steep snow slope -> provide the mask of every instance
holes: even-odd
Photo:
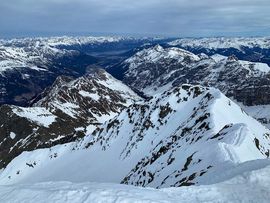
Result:
[[[217,203],[225,203],[232,202],[236,203],[240,202],[261,203],[268,203],[270,198],[269,188],[270,186],[270,166],[263,168],[264,165],[269,165],[269,161],[265,163],[259,161],[255,161],[250,165],[263,167],[260,169],[246,172],[231,179],[221,183],[210,185],[184,187],[178,188],[155,189],[113,184],[99,183],[83,183],[61,182],[52,182],[7,186],[0,186],[0,201],[9,203],[24,202],[34,203],[38,202],[42,203],[53,202],[64,202],[79,203],[83,202],[108,203],[146,203],[144,202],[163,203],[187,202],[200,203],[208,202]]]
[[[65,143],[73,141],[90,133],[98,126],[102,124],[107,120],[117,115],[120,111],[136,101],[141,101],[140,97],[136,95],[133,91],[121,82],[115,79],[103,70],[97,68],[87,75],[76,79],[61,76],[55,81],[54,85],[45,92],[42,99],[32,107],[25,108],[21,107],[4,105],[0,107],[0,168],[5,167],[11,160],[22,152],[44,147],[50,147],[60,143]]]
[[[216,89],[197,86],[184,85],[157,95],[152,99],[144,103],[134,104],[109,121],[91,134],[76,142],[56,146],[49,149],[41,149],[30,152],[24,152],[13,160],[3,171],[0,176],[0,183],[5,184],[24,183],[46,181],[62,181],[83,182],[87,181],[120,183],[159,188],[164,187],[210,184],[226,180],[251,169],[247,161],[269,158],[270,140],[270,131],[254,119],[250,117],[238,106]]]

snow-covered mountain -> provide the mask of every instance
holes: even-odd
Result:
[[[259,114],[262,104],[265,109],[270,103],[270,68],[267,64],[256,62],[251,62],[239,60],[234,56],[227,57],[217,54],[210,56],[203,54],[196,55],[192,53],[179,48],[164,48],[160,46],[155,46],[141,51],[137,53],[118,66],[118,70],[123,71],[123,81],[130,86],[143,92],[148,95],[154,95],[155,93],[169,89],[180,84],[188,83],[193,84],[198,84],[215,87],[219,89],[228,96],[241,103],[249,109],[250,106],[260,106],[258,111],[249,111],[252,115],[262,121],[267,125],[270,123],[270,117],[264,114]]]
[[[142,100],[132,90],[122,83],[114,78],[103,70],[97,69],[85,76],[76,79],[72,79],[68,77],[59,77],[55,82],[53,86],[44,93],[43,98],[32,107],[21,107],[5,105],[0,107],[0,168],[4,167],[15,157],[24,151],[29,151],[37,148],[50,147],[57,144],[71,142],[92,132],[97,127],[116,115],[124,108],[135,102]]]
[[[241,48],[248,47],[248,48],[252,48],[256,47],[258,48],[269,49],[270,47],[270,37],[254,37],[250,38],[246,37],[231,38],[225,37],[220,37],[216,38],[188,38],[178,39],[168,43],[173,46],[175,46],[180,45],[186,47],[191,47],[196,48],[201,47],[211,49],[226,49],[233,48],[241,50]]]
[[[249,163],[250,161],[269,157],[270,141],[270,131],[248,115],[236,104],[216,89],[197,86],[183,85],[157,95],[147,102],[134,104],[124,110],[117,116],[98,128],[92,133],[78,141],[45,149],[39,149],[32,152],[24,152],[13,160],[3,171],[0,175],[0,183],[5,184],[26,183],[47,181],[98,182],[110,182],[157,188],[209,184],[220,182],[229,179],[246,171],[257,169],[259,165]]]
[[[269,38],[244,38],[180,39],[170,43],[163,39],[108,37],[56,37],[52,38],[32,38],[0,41],[0,202],[40,201],[95,202],[211,202],[268,202],[270,197],[268,190],[270,183],[269,177],[270,135],[270,87],[270,62],[267,58],[270,51]],[[31,107],[22,107],[3,103],[26,105]],[[110,74],[98,67],[103,66]],[[156,45],[160,41],[162,46]]]
[[[249,61],[267,63],[270,67],[270,61],[269,57],[270,51],[270,37],[257,37],[247,38],[243,37],[233,38],[217,37],[219,38],[187,38],[175,40],[168,43],[168,46],[179,47],[190,51],[195,54],[204,53],[208,55],[220,54],[227,56],[235,55],[238,59]]]
[[[107,118],[112,116],[119,112],[119,110],[132,104],[136,101],[140,100],[140,97],[124,84],[114,78],[103,69],[93,69],[87,75],[74,80],[66,77],[59,77],[52,86],[45,93],[46,95],[33,106],[44,107],[55,113],[61,111],[62,114],[67,114],[71,117],[77,120],[85,120],[84,123],[103,123]]]
[[[0,45],[0,104],[8,104],[29,105],[29,101],[43,91],[47,87],[53,83],[57,76],[62,75],[76,76],[77,77],[85,73],[88,66],[97,62],[97,59],[80,51],[72,50],[60,49],[51,45],[50,43],[39,39],[25,39],[23,40],[16,40],[6,41]]]
[[[63,75],[68,76],[79,77],[85,74],[94,66],[98,66],[105,67],[111,64],[116,63],[126,57],[124,53],[129,51],[146,43],[155,43],[162,40],[151,38],[144,38],[140,39],[125,37],[53,37],[49,38],[29,38],[6,40],[0,40],[0,104],[11,104],[23,106],[29,106],[30,101],[43,91],[47,87],[51,85],[57,77]]]

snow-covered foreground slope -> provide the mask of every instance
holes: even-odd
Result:
[[[250,161],[269,157],[270,141],[270,131],[248,115],[237,105],[222,94],[219,90],[197,86],[184,85],[157,95],[147,102],[134,104],[122,111],[119,115],[107,122],[92,133],[79,141],[46,149],[41,149],[30,152],[24,152],[13,160],[0,174],[0,184],[12,184],[49,181],[96,182],[107,182],[122,183],[140,186],[160,188],[207,184],[215,183],[229,179],[250,169],[246,164]]]
[[[51,202],[86,203],[141,203],[174,203],[178,202],[199,203],[209,202],[216,203],[227,203],[231,202],[236,203],[240,202],[259,203],[268,203],[270,198],[269,187],[270,189],[270,167],[268,166],[267,167],[252,171],[249,171],[237,176],[230,180],[221,183],[210,185],[195,186],[176,188],[156,189],[104,183],[83,183],[61,182],[51,182],[5,186],[0,186],[0,202],[13,203],[22,203],[20,202],[34,203],[38,202],[43,203]],[[265,165],[269,165],[269,161],[254,161],[250,165],[263,167]]]

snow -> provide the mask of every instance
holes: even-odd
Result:
[[[244,110],[246,112],[251,116],[263,123],[266,127],[270,128],[270,105],[262,105],[250,106],[246,106],[241,103],[238,102],[238,106],[239,104]]]
[[[197,38],[190,39],[192,38],[186,38],[178,39],[174,41],[168,43],[169,45],[174,46],[188,47],[197,48],[202,48],[200,47],[211,49],[223,49],[234,48],[239,50],[243,47],[253,48],[254,47],[258,47],[267,49],[270,48],[270,38],[268,37],[259,37],[243,38],[245,37],[231,38],[220,37],[216,38]]]
[[[15,139],[16,135],[14,132],[10,132],[10,137],[11,139]]]
[[[102,69],[97,69],[86,75],[73,80],[66,81],[65,78],[59,77],[58,78],[47,95],[35,104],[35,106],[44,106],[52,112],[56,112],[60,110],[64,113],[75,119],[79,119],[82,117],[87,120],[87,124],[97,125],[98,123],[102,123],[114,117],[123,107],[131,105],[136,101],[142,100],[139,96],[128,87],[120,81],[114,78]]]
[[[84,97],[88,97],[93,99],[93,100],[97,101],[101,98],[100,97],[97,93],[90,93],[82,90],[78,92],[80,93],[78,94],[80,94]]]
[[[132,105],[110,121],[101,126],[102,130],[94,136],[90,134],[82,139],[71,143],[60,145],[45,149],[39,149],[29,152],[24,152],[13,160],[0,174],[0,202],[37,202],[52,202],[56,201],[75,202],[227,202],[267,202],[270,197],[269,191],[270,181],[270,162],[263,153],[270,149],[267,135],[270,131],[245,113],[238,105],[222,94],[219,90],[198,86],[184,85],[165,92],[160,92],[150,100],[142,104]],[[196,176],[195,182],[196,186],[176,188],[168,188],[181,179],[203,170],[211,166],[202,176]],[[154,179],[144,186],[153,188],[142,188],[118,184],[131,173],[128,184],[135,184],[148,179],[141,175],[143,171],[154,174]],[[161,111],[159,107],[169,105],[172,111],[162,119],[159,115]],[[167,144],[173,145],[153,161],[153,156],[161,146],[171,146]],[[187,158],[192,154],[192,160],[187,169],[178,174],[173,173],[186,164]],[[137,124],[144,125],[148,117],[154,126],[148,129],[140,128]],[[255,138],[259,140],[260,150],[258,150],[254,142]],[[204,122],[209,124],[209,130],[201,127]],[[184,129],[192,128],[189,133],[183,134]],[[211,139],[220,134],[222,139]],[[87,131],[91,132],[94,127],[90,125]],[[177,135],[179,139],[172,140],[173,135]],[[206,114],[210,114],[208,118],[201,120]],[[196,140],[198,136],[202,137],[193,143],[192,138]],[[169,158],[173,158],[174,162],[168,163]],[[117,125],[112,125],[113,121],[118,121]],[[81,127],[75,130],[83,130]]]
[[[179,180],[199,171],[204,171],[207,167],[212,166],[203,176],[196,176],[196,184],[214,184],[242,173],[246,170],[259,165],[257,164],[247,168],[245,164],[249,161],[266,158],[265,152],[269,149],[269,141],[265,135],[270,132],[258,122],[246,114],[232,101],[226,97],[218,90],[186,85],[184,89],[174,89],[169,92],[161,93],[145,103],[133,105],[108,122],[101,126],[102,131],[94,136],[90,134],[81,140],[68,144],[55,146],[48,149],[40,149],[30,152],[24,152],[10,163],[0,175],[0,184],[18,184],[59,181],[82,182],[86,181],[103,183],[107,182],[119,183],[143,160],[151,159],[152,155],[161,147],[171,142],[172,136],[176,135],[180,136],[186,128],[192,128],[191,132],[173,143],[173,147],[151,164],[147,161],[141,170],[155,174],[155,179],[145,186],[152,187],[168,187],[177,181],[171,174],[185,165],[187,157],[193,154],[194,162],[189,166],[189,170],[179,174]],[[168,105],[173,111],[160,121],[167,124],[162,126],[159,120],[160,108],[156,107]],[[209,122],[209,130],[202,129],[199,124],[195,123],[207,114],[212,115],[203,122]],[[139,172],[132,175],[129,184],[144,181]],[[154,126],[148,129],[139,127],[135,123],[143,125],[149,117]],[[259,140],[261,149],[258,150],[254,142],[255,137]],[[219,133],[224,137],[220,140],[211,138]],[[198,87],[203,92],[195,97],[195,91]],[[169,157],[174,158],[174,162],[169,165],[167,164]],[[205,100],[208,93],[214,97],[209,100]],[[26,164],[35,162],[37,164],[32,168]],[[196,140],[200,135],[202,138],[195,142],[190,142],[192,138]],[[193,112],[196,108],[200,109],[194,116]],[[162,182],[167,176],[171,177],[163,183]],[[117,125],[111,125],[114,121],[118,121]],[[87,131],[93,130],[91,125]],[[226,124],[230,126],[223,129]],[[88,143],[92,143],[88,149]],[[199,163],[195,160],[201,159]]]
[[[57,37],[45,38],[41,38],[42,41],[47,41],[50,46],[72,45],[76,44],[80,45],[87,44],[96,44],[107,43],[118,42],[129,39],[129,38],[118,37],[108,36],[95,37],[91,36],[73,37],[64,36],[62,37]]]
[[[76,118],[76,114],[80,108],[80,106],[78,104],[69,102],[62,103],[56,100],[55,102],[54,100],[52,106],[56,109],[58,109],[65,113],[66,114],[73,118]]]
[[[227,59],[227,57],[219,54],[214,54],[216,55],[212,55],[211,58],[214,59],[215,62],[219,62],[223,60]]]
[[[49,127],[54,121],[55,123],[56,116],[51,113],[50,111],[45,108],[41,107],[33,107],[25,108],[19,107],[15,107],[12,109],[15,114],[21,117],[27,118],[28,119],[39,124],[44,126],[45,127]]]
[[[246,172],[231,179],[221,183],[210,185],[195,186],[176,188],[155,189],[151,188],[145,188],[123,185],[107,183],[98,183],[82,182],[78,183],[70,182],[45,182],[30,184],[22,184],[6,186],[0,186],[0,202],[12,203],[21,202],[35,203],[36,202],[44,203],[51,202],[60,202],[80,203],[84,202],[107,203],[163,203],[186,202],[199,203],[206,203],[210,202],[215,203],[223,203],[232,202],[236,203],[240,202],[261,203],[268,203],[270,198],[269,188],[270,186],[270,166],[264,166],[263,168]],[[255,162],[254,165],[259,163]]]
[[[270,68],[267,64],[263,63],[256,62],[252,62],[240,60],[238,60],[238,62],[242,67],[250,72],[259,72],[254,74],[257,75],[260,73],[266,74],[266,73],[270,72]],[[219,54],[216,54],[211,56],[211,58],[217,63],[219,63],[223,61],[226,62],[226,60],[229,58],[227,57]]]
[[[239,60],[240,64],[248,69],[249,69],[250,66],[254,66],[253,68],[258,71],[265,73],[266,73],[270,72],[270,68],[267,64],[263,63],[259,63],[259,62],[254,63],[246,61]]]
[[[22,39],[2,40],[0,44],[0,73],[2,76],[5,72],[10,71],[15,69],[19,70],[23,68],[26,69],[31,69],[37,71],[47,71],[46,67],[50,62],[50,56],[56,57],[60,57],[66,54],[71,54],[74,52],[71,50],[66,50],[58,48],[58,46],[64,46],[81,45],[88,44],[92,45],[96,44],[109,43],[120,42],[120,41],[132,39],[133,38],[113,37],[65,37],[38,38],[26,38]],[[45,68],[40,68],[35,65],[40,64]]]
[[[157,46],[146,49],[143,50],[138,52],[133,56],[125,60],[125,64],[126,63],[130,65],[129,71],[131,71],[141,64],[142,63],[155,63],[161,60],[162,59],[172,59],[176,60],[180,62],[186,57],[192,58],[192,60],[197,61],[201,60],[198,56],[190,52],[183,49],[173,47],[171,48],[163,48],[162,46],[158,45]]]
[[[134,101],[138,101],[142,99],[126,85],[124,84],[120,81],[111,76],[110,74],[104,71],[104,72],[106,79],[104,80],[97,80],[98,83],[114,91],[116,91],[120,93],[122,97],[126,99],[126,104],[124,105],[128,106],[134,103]]]

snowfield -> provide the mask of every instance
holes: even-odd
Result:
[[[49,182],[30,184],[4,186],[0,186],[0,202],[13,203],[23,203],[21,202],[34,203],[38,202],[40,203],[55,202],[60,203],[64,202],[77,203],[83,202],[88,203],[168,203],[172,202],[177,203],[183,202],[194,203],[207,203],[205,202],[218,203],[240,202],[259,203],[268,203],[270,198],[270,194],[269,190],[270,186],[270,166],[257,170],[245,173],[225,182],[211,185],[194,186],[177,188],[168,188],[162,189],[144,188],[124,185],[105,183],[83,183],[61,182]],[[255,161],[250,165],[260,165],[260,162],[270,162],[262,160],[264,161]]]

